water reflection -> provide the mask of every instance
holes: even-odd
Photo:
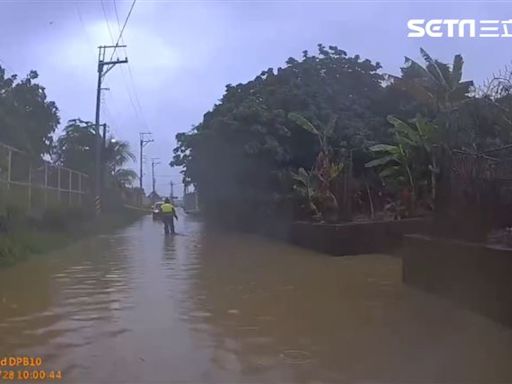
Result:
[[[49,366],[54,365],[67,351],[90,346],[98,337],[114,337],[128,331],[116,325],[116,312],[130,307],[131,287],[131,271],[122,256],[129,247],[130,237],[113,235],[83,242],[77,247],[73,247],[50,256],[42,257],[10,269],[0,271],[0,293],[3,303],[0,307],[0,356],[26,354],[41,356]],[[78,365],[61,361],[55,368],[69,373]]]
[[[449,303],[407,288],[401,284],[401,265],[399,259],[384,255],[332,258],[252,236],[205,232],[197,249],[200,262],[193,286],[195,299],[187,311],[208,310],[209,316],[197,316],[191,319],[191,328],[205,340],[204,346],[213,349],[211,364],[237,380],[301,382],[378,381],[457,381],[504,377],[510,380],[512,372],[506,357],[512,350],[512,339],[510,331],[481,317],[454,307]]]
[[[333,258],[253,236],[219,232],[181,214],[176,236],[164,236],[161,224],[146,218],[115,234],[84,242],[51,256],[38,258],[10,269],[0,270],[0,356],[21,354],[44,357],[48,369],[63,369],[69,382],[338,382],[342,381],[415,382],[511,381],[512,336],[510,330],[472,313],[456,308],[452,304],[407,288],[400,283],[400,259],[382,255]]]

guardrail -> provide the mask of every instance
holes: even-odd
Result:
[[[0,201],[4,199],[16,202],[30,211],[42,209],[52,205],[82,206],[89,194],[89,178],[86,174],[68,168],[57,166],[46,161],[33,159],[26,153],[10,146],[0,143]]]

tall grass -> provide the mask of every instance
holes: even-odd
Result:
[[[15,198],[4,194],[0,200],[0,266],[9,266],[26,259],[29,255],[45,253],[49,251],[66,245],[81,238],[110,231],[123,226],[141,216],[141,212],[121,207],[107,214],[95,216],[93,207],[89,206],[79,207],[68,207],[60,205],[53,205],[39,212],[30,212]]]

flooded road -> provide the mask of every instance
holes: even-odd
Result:
[[[46,369],[62,370],[65,382],[101,383],[176,382],[210,383],[373,382],[512,382],[512,333],[510,329],[437,298],[402,285],[400,259],[382,255],[334,258],[254,236],[220,232],[206,227],[201,223],[185,219],[182,214],[177,226],[178,236],[164,237],[162,228],[148,217],[114,234],[86,241],[50,256],[39,257],[10,269],[0,270],[0,356],[28,355],[42,357]]]

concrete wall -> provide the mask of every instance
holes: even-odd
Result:
[[[508,325],[512,327],[512,250],[486,247],[485,245],[416,235],[405,236],[401,253],[403,260],[403,278],[404,282],[421,289],[450,299],[468,308]]]
[[[293,244],[318,251],[338,256],[392,251],[400,246],[404,234],[417,233],[425,233],[429,229],[431,221],[429,219],[417,218],[394,221],[345,223],[341,224],[322,224],[303,222],[293,223],[290,228],[289,239]]]

